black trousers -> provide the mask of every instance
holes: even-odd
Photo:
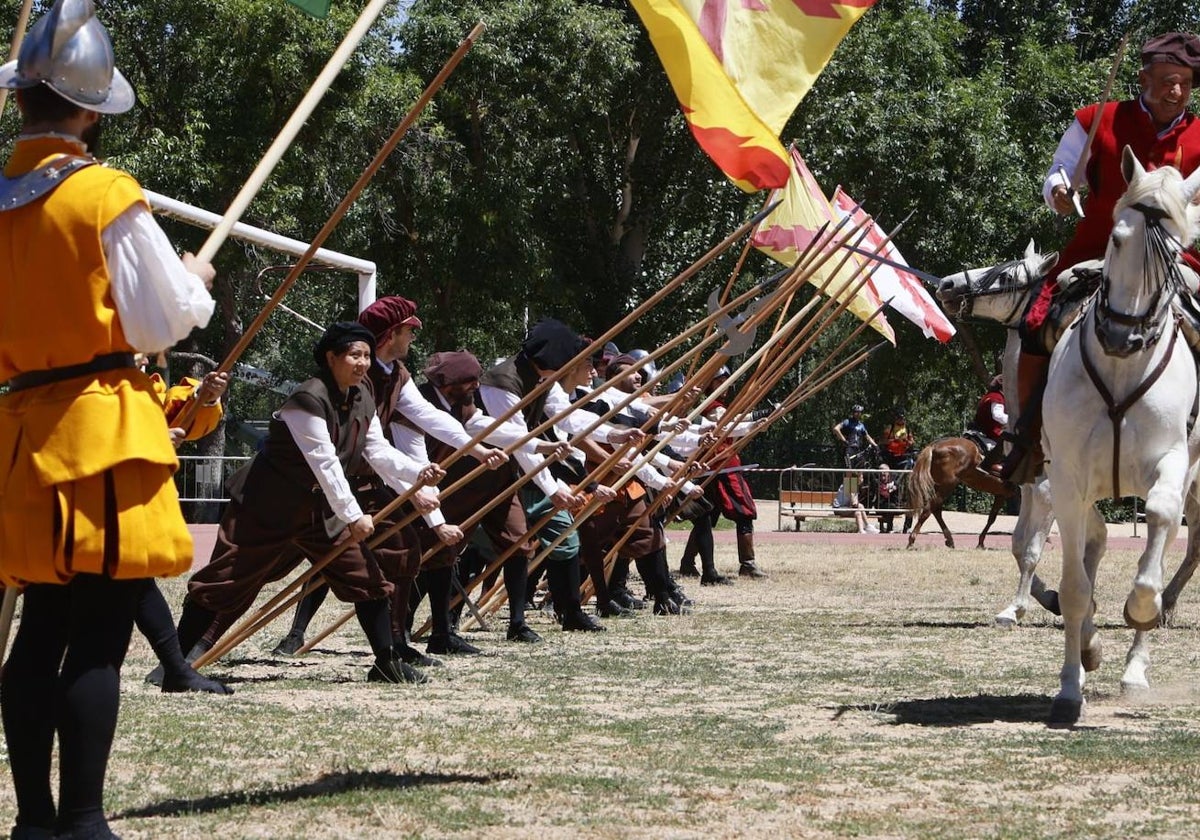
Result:
[[[117,581],[102,575],[78,575],[65,585],[35,584],[26,588],[21,621],[0,684],[0,704],[18,808],[16,825],[54,830],[59,833],[101,831],[106,824],[103,809],[103,784],[118,717],[120,672],[130,640],[137,600],[145,588],[144,579]],[[56,810],[50,779],[53,746],[56,733],[59,741],[59,796]]]

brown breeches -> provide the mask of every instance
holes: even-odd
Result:
[[[195,573],[188,582],[188,597],[203,608],[218,613],[244,613],[266,584],[284,578],[303,560],[318,561],[334,548],[334,541],[327,536],[319,511],[314,507],[295,511],[291,527],[285,530],[264,527],[244,505],[232,501],[221,522],[210,563]],[[393,589],[372,550],[356,543],[345,548],[321,572],[337,599],[353,603],[389,597]]]
[[[617,555],[623,559],[636,559],[665,548],[664,533],[645,514],[648,502],[644,496],[632,501],[623,494],[588,518],[579,528],[582,558],[592,579],[598,602],[605,603],[608,599],[607,577],[604,571],[604,558],[610,548],[632,528],[633,533],[620,549]]]

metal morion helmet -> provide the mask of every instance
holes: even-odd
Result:
[[[648,380],[656,376],[658,371],[653,359],[642,366],[640,370],[643,380]],[[636,361],[640,361],[650,355],[645,349],[635,349],[628,352],[628,355]]]
[[[43,82],[65,99],[82,108],[105,114],[123,113],[135,105],[135,94],[129,83],[116,68],[114,53],[107,31],[96,17],[93,0],[56,0],[51,10],[36,22],[22,43],[18,59],[0,66],[0,88],[29,88]]]

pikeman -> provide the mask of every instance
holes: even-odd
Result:
[[[492,548],[499,554],[519,545],[503,565],[503,577],[509,605],[509,618],[506,636],[510,642],[539,643],[542,638],[527,625],[525,618],[528,561],[533,555],[533,545],[520,542],[527,529],[526,518],[516,490],[510,490],[516,479],[515,468],[510,461],[508,468],[481,474],[455,493],[443,498],[443,512],[451,519],[461,523],[489,503],[505,495],[478,523]],[[424,372],[427,381],[419,387],[423,396],[473,435],[487,429],[492,422],[476,405],[475,396],[479,388],[482,368],[475,356],[466,351],[439,352],[429,357]],[[426,589],[429,594],[432,630],[429,649],[433,651],[436,638],[458,638],[453,632],[450,608],[452,577],[458,552],[443,545],[424,567],[422,577],[432,581]],[[556,454],[566,445],[543,440],[533,440],[523,444],[522,451],[531,456]],[[488,443],[506,447],[519,439],[501,426],[487,437]],[[460,460],[450,467],[443,484],[453,484],[471,471],[471,466]],[[447,453],[447,445],[426,436],[430,460],[441,461]],[[465,541],[470,541],[473,526],[465,532]]]
[[[376,353],[367,378],[384,435],[401,452],[417,463],[429,463],[422,433],[427,433],[456,450],[472,442],[461,426],[429,402],[418,389],[405,365],[416,333],[422,326],[415,302],[400,296],[387,296],[374,301],[359,314],[358,321],[376,337]],[[424,527],[406,526],[375,549],[377,554],[385,552],[391,556],[384,566],[397,570],[391,580],[395,588],[391,604],[392,631],[398,655],[408,665],[430,667],[441,663],[412,647],[408,640],[410,594],[419,571],[422,549],[436,544],[457,545],[463,537],[456,525],[448,524],[441,508],[424,514]],[[322,585],[298,604],[291,629],[273,651],[279,655],[291,655],[303,646],[305,632],[329,590]],[[366,513],[377,512],[394,498],[394,494],[369,471],[365,475],[352,477],[357,495]],[[470,454],[493,469],[503,466],[508,460],[504,453],[476,443]],[[458,653],[467,651],[454,649],[454,640],[438,640],[429,653]],[[408,506],[403,506],[390,518],[397,521],[408,514]]]
[[[580,527],[582,555],[595,589],[598,615],[618,617],[631,614],[630,608],[612,598],[604,562],[608,550],[630,529],[634,532],[623,544],[615,561],[611,578],[619,591],[623,590],[630,562],[635,563],[657,615],[678,615],[692,604],[671,577],[666,556],[666,541],[661,519],[646,515],[649,500],[647,490],[663,492],[673,483],[658,468],[677,473],[684,464],[659,453],[651,463],[641,466],[636,473],[637,479],[628,481],[622,488],[618,496],[586,520]],[[609,361],[605,375],[615,386],[594,395],[586,408],[597,413],[607,413],[642,384],[641,372],[630,369],[638,360],[632,355],[622,353]],[[655,436],[685,431],[690,425],[686,420],[666,417],[664,411],[640,399],[635,399],[611,418],[614,424],[636,428],[643,426],[654,416],[658,418]],[[583,447],[589,458],[589,466],[602,462],[609,453],[598,444],[584,442]],[[679,492],[694,498],[704,496],[701,489],[687,480]],[[624,473],[632,464],[624,459],[613,468]],[[588,394],[582,385],[576,392],[578,398]]]
[[[527,521],[537,521],[553,510],[558,511],[537,536],[544,549],[563,536],[547,557],[546,572],[555,609],[564,631],[602,631],[603,627],[583,611],[580,599],[579,539],[571,512],[587,505],[586,495],[576,493],[566,481],[576,482],[585,476],[581,464],[574,469],[563,461],[552,462],[547,475],[542,456],[521,452],[514,454],[522,470],[536,473],[531,482],[520,490]],[[565,324],[552,318],[537,322],[525,338],[520,351],[482,374],[479,396],[485,411],[495,418],[504,415],[533,390],[541,380],[568,364],[586,348],[587,343]],[[567,394],[557,381],[504,424],[514,436],[526,436],[530,428],[552,418],[566,435],[584,432],[599,419],[589,411],[571,410]],[[637,430],[619,430],[608,424],[601,424],[593,434],[598,441],[618,445],[630,441],[641,442],[645,437]],[[585,489],[603,499],[615,498],[615,493],[603,484]],[[577,365],[588,375],[592,371],[590,359]]]
[[[389,604],[396,569],[383,569],[390,559],[387,552],[375,553],[360,543],[373,533],[376,525],[355,497],[348,476],[361,475],[364,461],[396,492],[405,492],[412,484],[434,485],[445,473],[434,465],[423,466],[394,449],[384,437],[369,389],[363,386],[375,351],[375,334],[357,322],[339,322],[329,327],[313,349],[319,375],[303,383],[273,416],[263,450],[229,481],[231,501],[223,517],[210,563],[191,577],[178,631],[182,648],[189,651],[213,624],[229,625],[228,617],[244,614],[266,583],[283,578],[304,559],[324,558],[336,545],[348,544],[321,572],[337,598],[353,604],[376,659],[366,679],[385,682],[424,682],[426,677],[401,660],[394,649]],[[420,510],[436,508],[436,491],[425,486],[412,497]]]
[[[186,254],[181,260],[155,221],[138,182],[122,171],[96,163],[101,115],[124,113],[136,103],[133,90],[114,65],[114,50],[90,0],[58,0],[30,30],[16,60],[0,66],[0,87],[15,88],[23,124],[0,183],[0,377],[9,387],[0,400],[0,438],[7,442],[0,479],[0,582],[25,587],[22,617],[0,684],[0,703],[17,808],[12,838],[112,837],[103,810],[104,777],[118,717],[120,672],[132,632],[137,600],[154,577],[184,573],[192,562],[192,542],[182,516],[172,475],[178,464],[162,410],[145,375],[134,366],[134,351],[160,352],[209,322],[215,304],[205,288],[215,276],[211,265]],[[50,781],[56,734],[59,748],[57,806]]]
[[[722,514],[735,523],[739,561],[739,576],[760,579],[769,577],[757,567],[754,556],[753,529],[757,512],[749,485],[740,472],[730,471],[742,466],[738,455],[723,459],[720,453],[728,449],[728,444],[722,442],[711,460],[719,471],[706,486],[705,497],[708,510],[691,517],[693,527],[681,561],[680,572],[685,576],[696,576],[695,557],[700,555],[702,566],[701,581],[710,585],[727,583],[728,579],[718,573],[715,566],[713,528]],[[729,431],[728,437],[734,439],[748,435],[757,422],[763,422],[773,409],[764,407],[750,413],[749,419],[735,424]],[[706,434],[723,415],[725,408],[721,402],[714,401],[697,430]],[[675,449],[688,456],[704,444],[701,438],[681,436],[674,441]],[[730,372],[727,367],[721,367],[709,386],[709,394],[728,379]]]

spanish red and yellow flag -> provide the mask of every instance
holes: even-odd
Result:
[[[828,62],[837,45],[875,0],[631,0],[660,58],[697,142],[732,181],[747,192],[784,186],[791,172],[788,157],[778,138],[788,119]]]

